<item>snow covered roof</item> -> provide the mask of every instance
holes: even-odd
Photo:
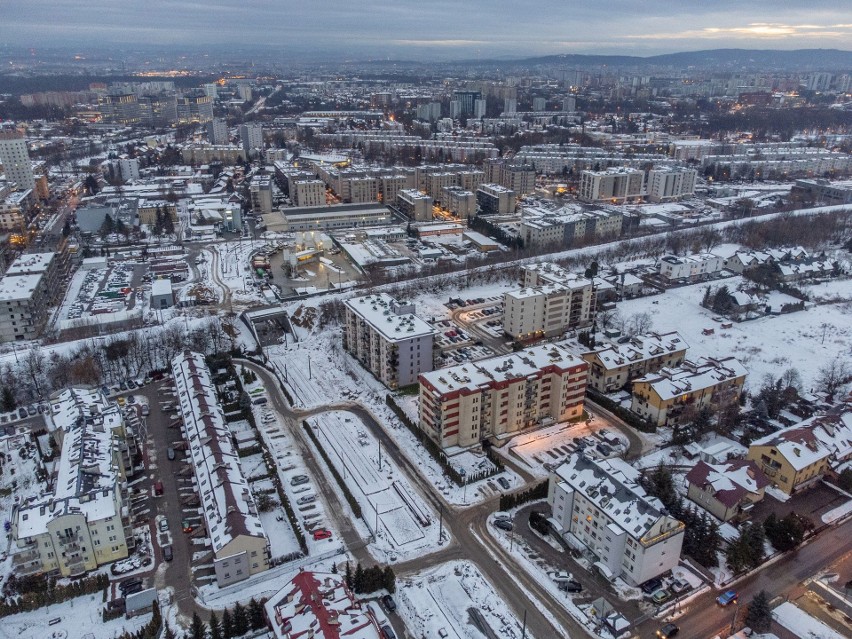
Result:
[[[804,639],[843,639],[844,635],[836,631],[790,602],[785,602],[772,610],[772,616],[775,622],[797,637]]]
[[[589,458],[582,454],[574,454],[554,470],[555,475],[562,481],[589,500],[610,519],[610,525],[614,525],[631,537],[641,542],[660,520],[666,517],[675,526],[684,524],[668,516],[664,511],[663,505],[658,499],[647,494],[639,483],[639,472],[622,459],[598,460]]]
[[[18,275],[4,276],[0,281],[0,302],[5,301],[20,301],[29,300],[39,285],[44,273],[36,273],[38,274]]]
[[[664,401],[672,399],[680,395],[714,387],[723,382],[746,376],[747,372],[741,363],[732,357],[718,359],[706,358],[701,358],[694,363],[686,360],[678,368],[664,368],[659,371],[637,379],[633,383],[648,383],[653,391]]]
[[[46,533],[48,523],[55,518],[72,512],[83,514],[89,522],[113,517],[116,513],[115,489],[122,478],[116,447],[117,439],[123,437],[123,417],[117,405],[109,400],[98,390],[71,388],[58,393],[51,399],[51,412],[48,418],[52,432],[61,431],[62,447],[54,482],[54,493],[46,500],[34,501],[21,505],[17,512],[18,538],[25,538]]]
[[[764,446],[775,447],[796,470],[800,470],[824,458],[828,458],[834,463],[840,463],[852,457],[852,400],[847,402],[826,415],[819,415],[766,436],[752,442],[751,447]]]
[[[720,464],[710,464],[700,460],[686,475],[686,481],[704,490],[708,485],[712,488],[714,497],[728,508],[735,506],[748,496],[756,494],[771,483],[754,461],[739,459]]]
[[[494,357],[421,374],[421,379],[425,381],[439,393],[443,394],[463,389],[474,392],[495,383],[538,375],[545,367],[556,366],[562,370],[585,365],[583,361],[558,344],[546,344],[537,346],[512,354]]]
[[[534,275],[540,284],[545,283],[559,284],[573,290],[587,286],[591,286],[591,281],[582,276],[567,270],[552,262],[544,262],[536,264],[522,266],[525,276]]]
[[[419,336],[435,334],[433,327],[412,313],[404,313],[398,314],[396,309],[401,308],[400,304],[392,297],[384,293],[354,298],[346,301],[345,305],[377,331],[390,341],[397,341],[408,340]]]
[[[666,333],[650,333],[636,336],[624,344],[612,344],[593,353],[605,370],[614,370],[627,365],[634,364],[671,353],[688,350],[689,346],[677,331]]]
[[[207,366],[202,355],[191,351],[186,351],[172,359],[172,369],[189,447],[207,529],[216,554],[238,536],[266,537],[247,482],[240,469],[238,453],[235,448]]]
[[[306,639],[310,637],[317,639],[380,639],[381,635],[378,622],[372,611],[357,601],[346,586],[342,576],[334,573],[306,571],[302,570],[281,590],[267,602],[266,609],[276,637],[280,639]]]
[[[49,267],[54,258],[55,254],[51,252],[42,253],[22,254],[10,265],[6,272],[6,276],[13,275],[36,274],[45,272]]]

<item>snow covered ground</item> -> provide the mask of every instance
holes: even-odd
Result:
[[[404,620],[412,635],[418,637],[447,637],[451,639],[488,639],[487,635],[475,627],[472,618],[478,614],[496,636],[506,639],[521,639],[522,625],[498,596],[491,585],[479,572],[473,564],[463,561],[446,563],[408,578],[398,580],[396,599],[399,614]],[[533,638],[528,630],[525,637]]]
[[[799,370],[806,389],[812,387],[819,369],[839,352],[847,351],[852,345],[852,323],[849,318],[852,311],[852,303],[821,305],[804,311],[778,316],[769,316],[746,322],[736,323],[729,329],[724,329],[711,318],[717,315],[699,305],[708,285],[699,284],[668,290],[664,295],[625,301],[617,306],[624,316],[649,312],[653,321],[653,331],[679,331],[689,345],[687,357],[692,360],[702,356],[715,357],[733,356],[738,358],[749,372],[745,385],[753,390],[761,385],[763,375],[770,374],[777,378],[788,368],[793,367]],[[832,291],[847,298],[852,297],[852,279],[832,282]],[[724,282],[731,290],[735,289],[742,278],[732,278]],[[714,335],[703,335],[703,329],[715,329]]]
[[[332,411],[308,419],[309,424],[316,427],[315,431],[324,449],[361,507],[366,524],[377,537],[370,547],[371,552],[383,561],[390,557],[410,558],[424,555],[439,549],[437,524],[438,516],[418,492],[414,490],[387,454],[380,459],[379,445],[362,421],[354,414],[342,411]]]

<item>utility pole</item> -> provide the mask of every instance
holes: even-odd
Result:
[[[527,611],[528,610],[524,609],[523,623],[522,628],[522,634],[521,639],[525,639],[526,619],[527,615]]]
[[[440,544],[443,538],[443,503],[439,503],[439,543]]]
[[[308,360],[309,376],[309,380],[312,379],[311,362],[310,356],[308,356]]]
[[[378,457],[378,461],[379,471],[381,471],[382,467],[382,447],[380,439],[378,442],[378,450],[379,454]]]

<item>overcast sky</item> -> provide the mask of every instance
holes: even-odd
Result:
[[[89,49],[101,44],[172,45],[211,48],[246,45],[277,46],[283,49],[341,54],[354,57],[396,57],[403,58],[520,56],[557,53],[591,53],[645,55],[712,48],[829,48],[852,49],[852,2],[848,0],[557,0],[392,0],[175,0],[0,0],[0,44],[32,47],[66,45]]]

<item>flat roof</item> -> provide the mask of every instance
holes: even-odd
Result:
[[[389,341],[403,341],[426,335],[432,335],[435,331],[433,327],[412,313],[397,314],[393,309],[399,305],[397,301],[385,292],[356,298],[345,301],[346,306],[363,319]]]
[[[38,274],[5,276],[0,281],[0,302],[5,301],[16,301],[29,300],[41,281],[43,274],[39,273]]]

